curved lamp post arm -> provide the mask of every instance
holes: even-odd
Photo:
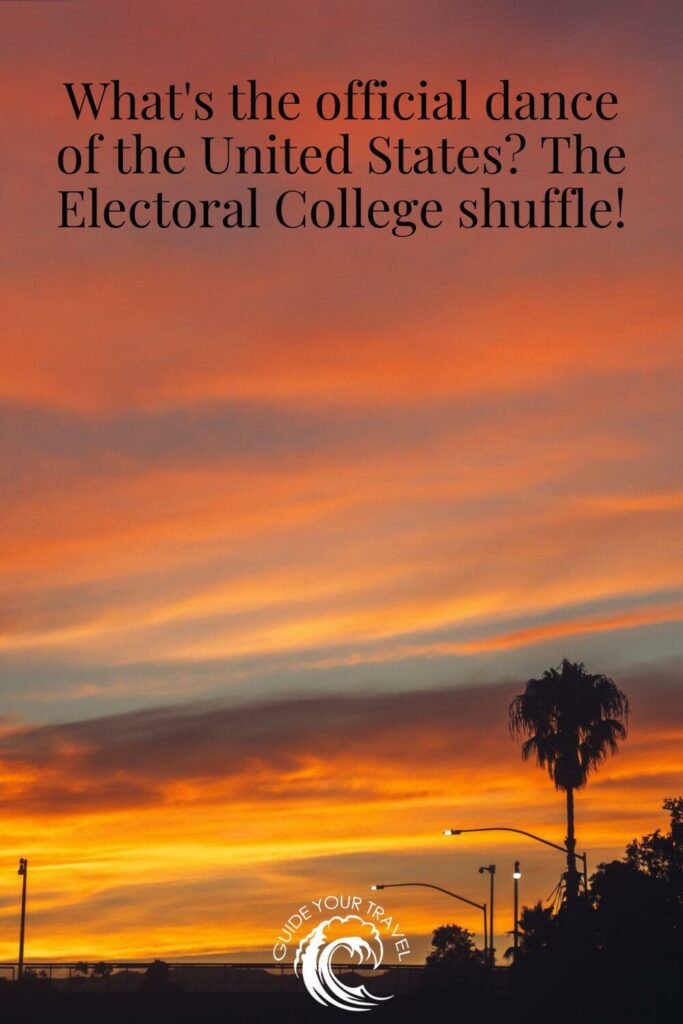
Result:
[[[523,835],[559,851],[565,854],[569,853],[567,846],[555,843],[533,833],[518,828],[508,827],[483,827],[481,828],[457,829],[450,829],[444,830],[444,835],[458,835],[468,833],[495,831],[504,831]],[[575,856],[581,859],[583,863],[583,868],[584,890],[588,890],[587,856],[586,852],[580,853],[576,852]]]
[[[437,885],[427,883],[411,882],[405,883],[397,883],[377,885],[372,887],[377,890],[381,890],[386,888],[403,887],[424,887],[436,890],[443,893],[480,910],[484,909],[486,905],[478,903]]]
[[[566,846],[557,844],[537,835],[521,829],[509,827],[485,827],[481,828],[459,829],[451,829],[445,830],[445,835],[458,835],[468,833],[495,831],[503,831],[521,834],[560,851],[564,853],[568,852]]]
[[[481,904],[464,897],[445,888],[431,883],[410,882],[406,883],[398,883],[378,884],[370,887],[374,890],[382,890],[387,888],[404,887],[421,887],[433,889],[482,911],[483,915],[484,929],[483,933],[484,941],[484,952],[486,957],[488,950],[488,912],[486,903]]]

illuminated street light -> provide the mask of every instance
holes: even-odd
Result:
[[[520,862],[515,860],[513,873],[514,887],[514,920],[513,943],[514,954],[516,958],[519,942],[519,926],[518,897],[519,881],[522,877],[520,867]]]

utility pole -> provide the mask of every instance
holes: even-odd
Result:
[[[27,858],[20,858],[18,873],[22,878],[21,916],[20,921],[19,955],[18,966],[18,980],[22,981],[24,969],[24,953],[25,931],[26,905],[28,862]]]
[[[481,874],[488,872],[490,876],[490,905],[489,928],[489,934],[490,938],[489,945],[489,949],[490,965],[492,969],[495,965],[495,953],[494,938],[495,934],[494,927],[494,884],[496,869],[495,863],[491,865],[480,867],[478,872]]]

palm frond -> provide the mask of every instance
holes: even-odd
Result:
[[[546,670],[539,679],[529,679],[524,692],[513,697],[509,709],[509,725],[512,735],[520,740],[523,760],[534,758],[539,766],[547,769],[558,789],[579,788],[584,785],[591,771],[603,763],[607,756],[618,751],[619,742],[626,737],[630,709],[627,697],[607,675],[588,673],[582,662],[574,663],[565,658],[560,665]]]

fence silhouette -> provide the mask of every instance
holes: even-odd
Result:
[[[24,980],[70,991],[114,993],[140,991],[147,987],[176,987],[189,992],[220,993],[302,993],[302,981],[294,975],[293,964],[266,962],[218,962],[112,961],[36,962],[24,964]],[[373,991],[380,995],[410,994],[417,989],[424,967],[420,965],[384,964],[379,969],[342,963],[333,966],[334,973],[347,980],[371,981]],[[2,962],[0,966],[0,977],[12,982],[18,978],[18,962]]]

